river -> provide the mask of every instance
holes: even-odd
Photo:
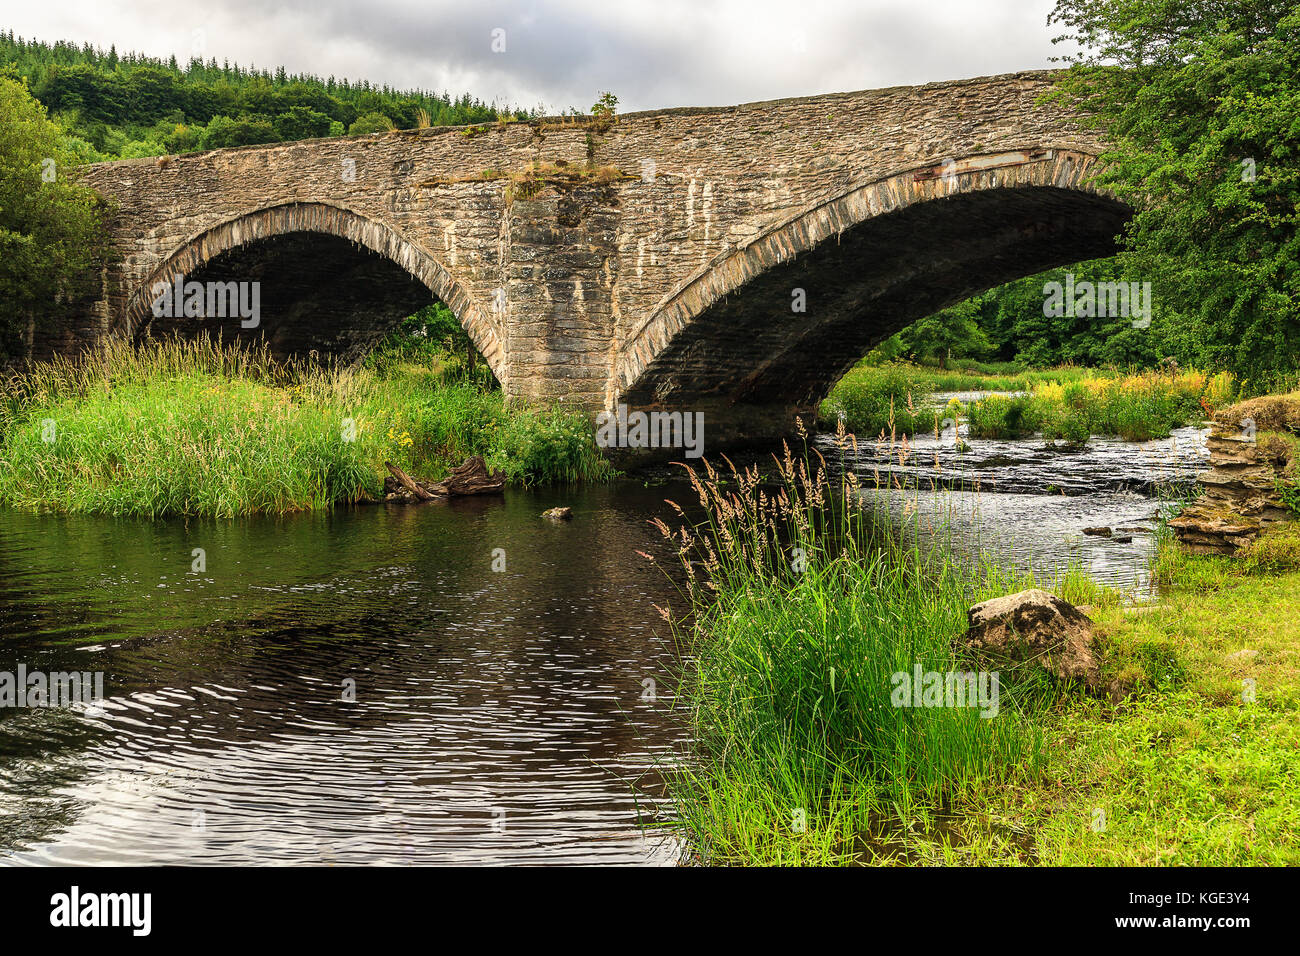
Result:
[[[276,518],[152,521],[0,512],[0,671],[103,671],[107,696],[102,709],[0,708],[0,862],[12,864],[184,864],[675,863],[679,847],[660,823],[670,814],[661,779],[689,742],[681,714],[671,709],[680,653],[653,605],[680,601],[672,581],[636,553],[661,546],[650,518],[674,518],[663,499],[690,500],[689,489],[652,471],[602,487],[508,492],[505,497],[419,506],[371,506]],[[1084,452],[1044,451],[1041,442],[974,442],[967,452],[945,439],[917,438],[907,461],[865,442],[847,459],[825,434],[813,443],[834,465],[921,491],[871,491],[901,523],[928,529],[943,546],[1049,572],[1073,564],[1144,599],[1159,487],[1192,479],[1205,460],[1202,435],[1186,428],[1169,440],[1140,444],[1095,439]],[[561,503],[574,509],[572,522],[545,522],[540,512]],[[1107,539],[1082,534],[1093,525],[1132,529]]]

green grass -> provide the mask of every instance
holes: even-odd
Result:
[[[1072,603],[1090,607],[1107,693],[1095,697],[1029,673],[1003,674],[1001,712],[991,720],[958,708],[897,708],[890,699],[890,674],[919,664],[928,671],[973,669],[952,651],[971,603],[1031,585],[1025,575],[991,566],[961,569],[939,555],[926,557],[860,522],[840,495],[789,458],[777,468],[780,487],[761,486],[757,472],[697,475],[693,484],[709,520],[688,529],[660,528],[689,565],[683,638],[695,656],[680,697],[692,718],[696,745],[670,783],[693,862],[738,865],[932,864],[1019,865],[1261,865],[1300,864],[1300,645],[1293,624],[1300,593],[1300,530],[1287,526],[1269,533],[1239,558],[1186,556],[1163,530],[1153,570],[1162,587],[1158,605],[1135,607],[1075,567],[1045,586]]]
[[[756,470],[691,477],[710,520],[684,532],[660,525],[665,536],[697,563],[688,564],[691,622],[684,638],[694,655],[682,693],[692,716],[697,748],[673,782],[680,819],[698,859],[711,863],[756,865],[850,863],[865,854],[881,818],[901,808],[908,813],[928,813],[973,798],[995,783],[1035,778],[1043,757],[1040,732],[1029,715],[1049,688],[1034,674],[1001,674],[998,715],[984,718],[975,707],[894,707],[891,675],[916,668],[943,673],[979,669],[955,656],[951,638],[963,631],[971,602],[1026,585],[1023,575],[959,568],[871,530],[876,525],[824,481],[788,459],[777,466],[780,488],[761,487]]]
[[[455,361],[424,350],[394,350],[355,370],[273,362],[265,351],[222,348],[206,341],[153,343],[137,349],[115,343],[79,362],[54,361],[8,381],[0,400],[0,501],[21,508],[120,515],[216,515],[305,510],[380,496],[387,460],[422,478],[437,479],[469,455],[480,454],[518,483],[601,479],[612,471],[597,449],[586,416],[564,410],[507,409],[499,392],[455,369]]]
[[[1156,564],[1162,587],[1158,605],[1140,612],[1119,606],[1093,611],[1106,652],[1105,671],[1125,684],[1130,697],[1120,706],[1082,698],[1052,714],[1043,727],[1050,743],[1043,781],[1032,787],[991,790],[989,805],[972,809],[968,829],[978,832],[987,818],[1006,818],[1033,835],[1037,863],[1067,865],[1295,865],[1300,862],[1300,650],[1294,620],[1300,598],[1300,531],[1285,527],[1263,538],[1243,558],[1187,555],[1170,539],[1162,539]],[[1005,847],[987,847],[967,859],[979,863],[1015,862]],[[1094,830],[1091,819],[1098,808],[1105,813],[1105,828]]]

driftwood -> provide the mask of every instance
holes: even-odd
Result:
[[[489,473],[483,458],[479,456],[473,456],[452,470],[451,475],[437,486],[445,489],[445,494],[454,495],[499,494],[503,492],[505,483],[505,473],[500,471]]]
[[[385,480],[386,501],[427,501],[456,496],[491,494],[502,494],[506,478],[503,472],[489,472],[482,456],[473,456],[455,468],[445,481],[433,483],[416,480],[390,462],[384,462],[392,477]]]
[[[438,496],[427,490],[423,484],[417,482],[399,468],[386,461],[385,466],[396,481],[399,486],[409,497],[420,500],[431,500]],[[390,499],[394,497],[402,497],[397,489],[393,489],[388,495]],[[389,482],[385,481],[386,491],[388,491]]]

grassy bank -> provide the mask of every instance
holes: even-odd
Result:
[[[944,417],[966,417],[971,438],[1019,438],[1041,433],[1045,439],[1082,443],[1092,435],[1117,436],[1131,441],[1166,437],[1172,429],[1202,421],[1214,410],[1233,401],[1237,388],[1230,373],[1212,375],[1196,370],[1125,372],[1067,367],[1011,373],[1006,371],[942,370],[903,363],[858,366],[838,382],[820,408],[824,424],[832,425],[841,418],[849,429],[863,435],[930,433]],[[943,409],[933,407],[934,393],[954,391],[1000,391],[1025,393],[1020,395],[997,395]]]
[[[715,864],[1259,864],[1300,862],[1300,722],[1300,655],[1292,620],[1300,599],[1300,533],[1274,533],[1243,559],[1187,557],[1163,539],[1155,569],[1164,587],[1159,605],[1135,609],[1079,574],[1045,584],[1067,600],[1091,607],[1108,695],[1097,698],[1034,673],[1002,673],[1001,711],[989,720],[973,709],[893,707],[890,677],[896,672],[971,670],[952,648],[973,602],[1029,586],[1023,575],[926,557],[859,524],[838,493],[789,462],[781,468],[781,491],[759,487],[755,475],[699,476],[695,487],[711,518],[685,535],[661,528],[685,557],[694,557],[685,634],[696,660],[683,689],[699,744],[674,782],[682,826],[697,860]]]
[[[381,496],[386,460],[422,477],[439,478],[469,455],[482,454],[514,483],[592,480],[604,477],[610,468],[597,451],[586,416],[561,410],[507,409],[500,392],[457,370],[446,357],[430,349],[396,349],[380,352],[361,368],[324,368],[304,363],[275,363],[266,352],[196,342],[150,343],[137,349],[114,343],[78,362],[55,360],[7,382],[0,398],[0,501],[23,508],[122,515],[217,515],[306,510]]]
[[[822,477],[788,459],[778,467],[781,489],[760,487],[756,471],[692,477],[709,522],[684,534],[663,524],[661,530],[689,560],[691,620],[684,637],[694,653],[683,695],[693,719],[697,749],[674,781],[679,813],[699,860],[746,865],[843,863],[872,858],[880,832],[897,813],[918,814],[975,800],[993,786],[1033,783],[1040,778],[1045,754],[1041,729],[1032,717],[1052,690],[1035,674],[1002,675],[998,716],[990,718],[971,708],[893,707],[891,674],[969,670],[954,654],[951,638],[963,631],[970,603],[1028,585],[1024,577],[992,569],[963,569],[882,535],[867,515],[851,504],[853,487],[833,490]],[[1059,589],[1076,600],[1096,600],[1100,591],[1076,575]]]
[[[1214,409],[1232,402],[1235,384],[1228,372],[1212,376],[1195,369],[1168,373],[1153,371],[1121,375],[1088,373],[1069,381],[1038,382],[1026,396],[990,396],[969,405],[966,410],[971,438],[1009,438],[1041,433],[1045,439],[1082,443],[1092,435],[1116,436],[1127,440],[1142,441],[1168,436],[1172,429],[1204,421]]]
[[[1293,530],[1262,538],[1244,559],[1185,555],[1169,540],[1161,542],[1157,569],[1163,585],[1158,605],[1148,609],[1106,608],[1092,612],[1107,653],[1106,669],[1127,686],[1130,696],[1122,705],[1085,699],[1070,700],[1049,715],[1043,727],[1049,746],[1041,780],[1033,786],[995,788],[984,806],[972,807],[960,827],[964,848],[924,850],[928,858],[990,863],[1023,861],[1025,857],[1006,841],[991,838],[999,828],[1032,835],[1033,863],[1069,865],[1296,865],[1300,860],[1300,649],[1296,640],[1295,611],[1300,605],[1300,536]]]

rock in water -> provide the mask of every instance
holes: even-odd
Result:
[[[1071,604],[1042,589],[1031,589],[981,603],[969,609],[969,627],[961,642],[965,649],[996,663],[1041,665],[1059,679],[1083,681],[1091,691],[1099,688],[1100,670],[1093,653],[1093,627],[1091,619]]]
[[[542,517],[554,521],[559,521],[570,520],[572,517],[572,509],[569,507],[555,507],[542,513]]]

